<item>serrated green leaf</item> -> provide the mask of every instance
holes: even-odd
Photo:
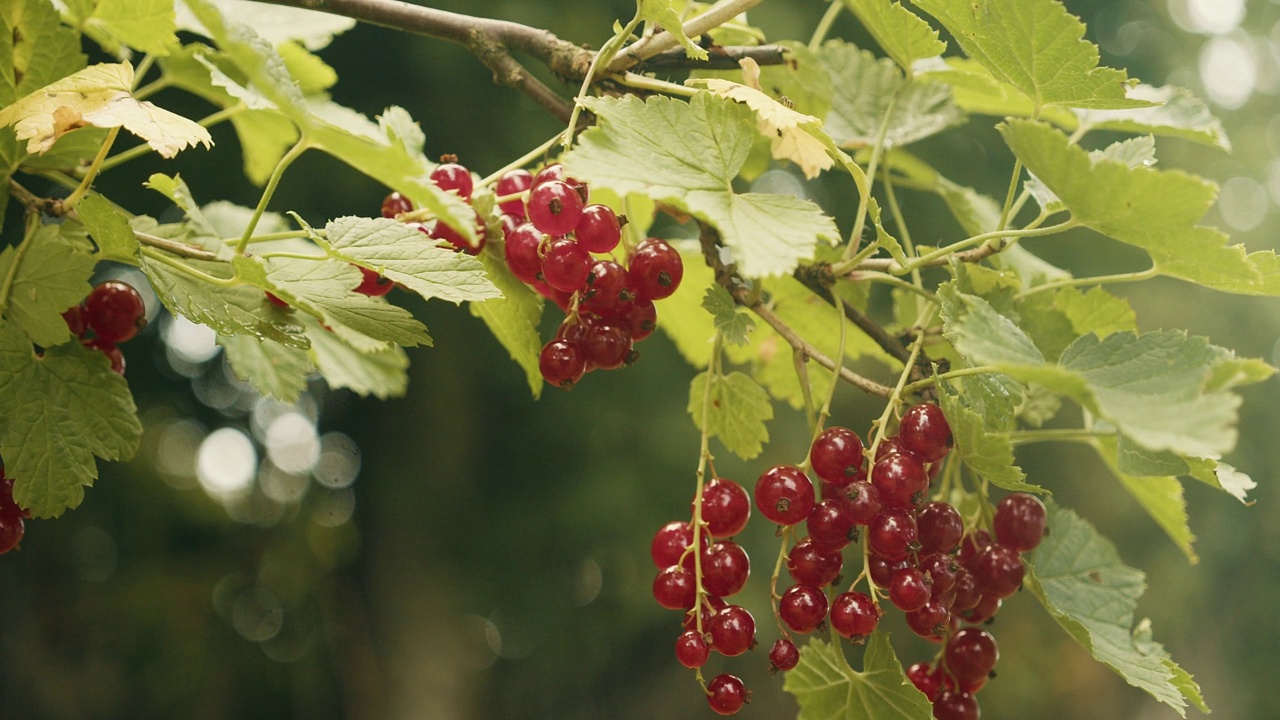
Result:
[[[175,13],[173,0],[96,0],[92,6],[92,12],[86,16],[77,16],[75,20],[82,30],[109,53],[119,55],[122,44],[149,54],[160,56],[166,55],[172,46],[177,46]]]
[[[291,76],[297,81],[302,92],[306,95],[322,93],[334,85],[338,79],[337,72],[329,65],[296,42],[288,41],[277,45],[277,49]]]
[[[842,646],[814,638],[802,649],[800,663],[784,676],[783,689],[795,697],[800,709],[797,720],[927,720],[932,716],[931,703],[907,679],[890,643],[888,632],[877,631],[868,638],[861,672],[853,670],[845,659]]]
[[[346,262],[321,255],[314,260],[286,257],[259,258],[246,256],[236,257],[234,264],[238,278],[262,290],[271,292],[291,306],[314,316],[345,342],[365,352],[383,350],[389,342],[408,347],[432,344],[424,326],[407,311],[380,298],[371,297],[354,291],[362,282],[360,270]]]
[[[328,222],[323,238],[317,238],[335,255],[345,260],[377,271],[426,299],[438,298],[457,303],[465,301],[480,301],[500,297],[501,293],[486,276],[485,268],[478,259],[467,254],[437,247],[437,243],[411,225],[385,218],[342,217]]]
[[[769,437],[765,423],[773,418],[773,409],[767,392],[749,376],[739,372],[714,377],[705,371],[696,375],[691,385],[688,409],[696,427],[710,436],[718,437],[728,450],[744,460],[749,460],[759,455]]]
[[[231,247],[222,241],[220,233],[204,215],[201,206],[192,195],[189,188],[179,175],[171,177],[158,173],[150,176],[143,186],[160,193],[171,200],[184,214],[185,242],[193,242],[202,248],[217,254],[220,259],[229,260],[234,253]],[[133,224],[135,230],[141,229],[135,220]]]
[[[53,5],[46,0],[12,0],[0,6],[0,107],[6,106],[44,86],[74,73],[85,67],[87,57],[82,53],[79,34],[62,23]]]
[[[1176,477],[1169,475],[1136,475],[1123,471],[1120,466],[1118,443],[1115,438],[1097,439],[1093,444],[1102,459],[1123,486],[1163,530],[1192,563],[1197,563],[1199,559],[1193,548],[1195,537],[1190,528],[1183,488]]]
[[[256,29],[263,38],[274,45],[292,41],[300,41],[305,48],[313,52],[323,49],[337,36],[356,26],[356,20],[336,14],[296,7],[271,5],[243,0],[212,0],[211,4],[221,11]],[[188,30],[208,37],[213,37],[208,29],[193,15],[187,13],[179,17],[182,21],[180,29]]]
[[[778,65],[769,65],[760,68],[760,84],[762,89],[776,97],[785,97],[797,112],[821,118],[826,116],[831,107],[832,87],[831,78],[819,56],[802,43],[794,41],[781,41],[776,44],[785,48],[785,62]]]
[[[885,0],[843,0],[845,5],[858,19],[885,52],[890,57],[910,76],[915,61],[942,55],[947,45],[939,39],[939,33],[925,21],[904,7],[900,2]]]
[[[1073,327],[1078,334],[1092,332],[1102,339],[1114,332],[1137,331],[1136,314],[1127,300],[1111,294],[1101,287],[1095,287],[1082,294],[1078,289],[1072,288],[1056,293],[1055,303],[1071,321]]]
[[[989,426],[988,419],[1001,424],[1012,417],[1012,413],[1002,416],[976,412],[968,406],[966,393],[963,399],[960,393],[943,384],[939,386],[940,392],[939,400],[952,431],[956,451],[967,466],[987,481],[1007,490],[1022,492],[1045,493],[1045,488],[1024,482],[1026,474],[1016,465],[1012,445],[1006,428]]]
[[[1089,108],[1124,108],[1149,106],[1147,101],[1127,99],[1126,91],[1134,84],[1123,71],[1099,66],[1098,47],[1083,39],[1085,26],[1059,2],[1048,0],[913,0],[913,4],[933,16],[952,34],[968,56],[979,62],[998,79],[1011,84],[1030,98],[1037,107],[1049,105]]]
[[[306,389],[308,376],[313,369],[310,357],[306,350],[287,346],[270,340],[263,340],[247,335],[218,335],[217,342],[223,349],[230,366],[237,377],[248,382],[262,395],[269,396],[286,403],[295,403],[302,391]]]
[[[525,372],[527,381],[534,398],[539,398],[544,382],[539,366],[539,360],[542,344],[539,327],[544,304],[542,298],[514,276],[503,259],[497,253],[482,251],[478,257],[484,266],[490,280],[502,294],[498,297],[469,304],[471,314],[482,319],[490,331],[509,353],[511,357]]]
[[[98,247],[97,260],[111,260],[138,266],[139,243],[125,215],[102,196],[98,195],[90,195],[83,198],[76,206],[77,215]]]
[[[221,287],[192,276],[171,264],[179,262],[178,258],[161,253],[157,255],[144,255],[141,266],[158,297],[169,311],[183,316],[196,323],[207,325],[222,335],[250,335],[262,339],[270,339],[295,348],[308,348],[308,341],[294,312],[279,308],[269,302],[262,290],[246,284],[237,284]],[[226,282],[233,280],[229,266],[224,263],[189,260],[182,260],[188,267]],[[168,257],[169,263],[157,258]]]
[[[101,147],[108,131],[101,128],[86,126],[60,136],[49,151],[39,155],[28,155],[22,151],[20,160],[22,170],[27,171],[51,170],[67,172],[76,172],[85,169]],[[8,137],[13,138],[12,133],[8,131]]]
[[[713,93],[746,105],[755,112],[757,119],[757,130],[761,138],[769,138],[770,156],[777,160],[795,163],[802,171],[806,179],[813,179],[832,167],[835,161],[828,149],[828,140],[820,129],[821,122],[818,118],[800,113],[772,96],[754,87],[723,79],[711,78],[690,80],[689,84],[704,87]]]
[[[939,296],[942,301],[941,312],[944,322],[944,333],[960,354],[977,364],[1042,365],[1045,361],[1044,356],[1029,337],[1008,318],[1000,314],[984,299],[958,292],[952,284],[939,287]]]
[[[1231,152],[1231,145],[1220,120],[1214,116],[1206,104],[1187,89],[1173,86],[1155,87],[1143,84],[1129,90],[1128,97],[1157,103],[1155,107],[1117,110],[1082,110],[1077,112],[1081,124],[1089,129],[1152,134],[1182,138]]]
[[[107,460],[128,460],[137,449],[142,430],[131,394],[123,377],[111,371],[109,362],[103,354],[74,343],[48,348],[38,357],[26,335],[12,323],[0,321],[0,402],[7,410],[0,417],[0,450],[5,460],[7,475],[15,479],[14,500],[37,517],[54,517],[81,504],[85,487],[91,485],[98,475],[94,455]]]
[[[936,134],[963,121],[964,117],[951,100],[951,91],[947,85],[922,78],[908,80],[894,62],[886,58],[877,59],[874,55],[847,42],[832,40],[821,46],[820,57],[831,76],[834,93],[831,110],[825,118],[824,129],[840,147],[851,148],[872,145],[878,137],[891,102],[897,97],[885,136],[886,145],[902,146]]]
[[[381,350],[370,352],[363,352],[342,341],[338,336],[322,328],[312,317],[303,319],[307,327],[307,335],[310,340],[310,358],[331,389],[347,388],[362,396],[372,395],[380,399],[403,396],[407,388],[409,359],[403,348],[393,345]]]
[[[981,64],[971,59],[960,57],[951,57],[944,60],[927,60],[917,63],[916,70],[918,74],[931,80],[944,83],[951,87],[953,100],[965,113],[1003,117],[1035,117],[1068,129],[1075,128],[1078,123],[1076,115],[1069,109],[1057,106],[1042,107],[1037,115],[1033,101],[1012,85],[996,78]]]
[[[713,316],[716,331],[720,333],[724,341],[731,345],[745,345],[749,340],[750,331],[755,327],[754,320],[744,312],[740,312],[728,291],[717,284],[708,288],[701,306]]]
[[[224,74],[217,81],[236,97],[255,96],[296,124],[310,147],[324,151],[361,172],[405,194],[419,207],[428,209],[470,241],[475,239],[474,211],[455,194],[442,191],[428,178],[433,165],[419,153],[410,153],[402,143],[390,140],[381,129],[362,115],[324,99],[307,98],[288,70],[278,51],[247,25],[228,20],[218,8],[207,0],[186,0],[189,6],[209,37],[213,38],[228,61],[234,64],[249,80],[245,86]]]
[[[699,93],[687,103],[667,97],[637,98],[588,98],[583,104],[599,118],[599,124],[582,134],[578,147],[562,158],[567,171],[585,182],[610,188],[622,195],[638,193],[685,211],[716,228],[742,274],[751,278],[787,274],[804,259],[811,259],[820,241],[833,242],[840,237],[835,224],[814,203],[791,196],[733,192],[732,181],[744,164],[755,136],[755,119],[750,108],[708,93]]]
[[[1202,713],[1207,714],[1212,713],[1204,699],[1199,685],[1194,679],[1192,675],[1171,660],[1166,660],[1165,664],[1172,674],[1172,682],[1175,688]]]
[[[707,51],[697,45],[689,38],[684,33],[680,16],[672,6],[672,0],[638,0],[637,9],[637,15],[639,19],[656,23],[673,36],[685,50],[686,56],[694,59],[705,60],[709,57]]]
[[[88,282],[93,273],[95,262],[91,247],[78,223],[68,221],[58,225],[45,225],[38,229],[22,253],[12,245],[0,253],[0,277],[9,278],[12,271],[12,285],[4,315],[13,325],[24,331],[31,341],[43,347],[50,347],[67,342],[72,337],[61,313],[84,299],[92,288]]]
[[[1147,692],[1185,716],[1186,700],[1180,687],[1186,684],[1184,679],[1175,680],[1172,661],[1162,647],[1134,632],[1134,612],[1145,587],[1144,573],[1123,564],[1112,543],[1074,513],[1047,501],[1048,514],[1047,525],[1052,531],[1028,557],[1030,567],[1024,583],[1062,628],[1098,660],[1114,670],[1130,684]]]
[[[1196,225],[1216,199],[1217,189],[1213,183],[1179,171],[1159,171],[1146,167],[1131,167],[1118,161],[1092,159],[1085,151],[1070,144],[1065,135],[1043,124],[1013,119],[999,127],[1007,142],[1024,164],[1069,208],[1074,218],[1105,235],[1146,250],[1161,273],[1228,292],[1263,295],[1280,295],[1280,261],[1271,250],[1247,255],[1242,245],[1227,246],[1228,237],[1217,229]]]
[[[1088,152],[1090,159],[1095,163],[1104,160],[1116,161],[1132,167],[1153,167],[1156,163],[1154,136],[1147,135],[1116,142],[1103,149]],[[1068,209],[1058,196],[1034,175],[1025,182],[1025,187],[1040,206],[1044,213],[1056,213]]]
[[[202,205],[199,209],[205,223],[219,237],[238,237],[242,235],[255,213],[254,209],[239,205],[226,201],[216,201]],[[293,229],[284,215],[270,211],[260,214],[255,230],[255,235],[282,232],[286,232]],[[313,249],[311,242],[298,238],[279,241],[269,241],[276,244],[268,245],[273,249],[279,249],[287,245],[300,250],[304,248]],[[262,248],[265,244],[257,243],[255,247]]]

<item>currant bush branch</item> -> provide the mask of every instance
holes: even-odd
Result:
[[[705,12],[684,23],[681,29],[688,38],[696,38],[711,30],[720,26],[759,4],[763,0],[721,0]],[[678,42],[674,35],[665,31],[645,38],[623,49],[613,60],[608,67],[611,72],[619,72],[630,68],[644,60],[677,47]]]

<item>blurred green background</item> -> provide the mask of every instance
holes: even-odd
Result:
[[[365,718],[475,720],[710,717],[691,675],[672,658],[679,618],[651,601],[649,539],[662,522],[688,515],[699,438],[684,409],[693,372],[662,336],[647,341],[635,368],[590,376],[571,394],[549,391],[535,403],[517,367],[467,310],[436,303],[410,306],[430,327],[437,347],[413,351],[409,396],[383,403],[316,386],[296,409],[261,400],[233,380],[202,334],[164,319],[126,348],[128,375],[147,428],[143,449],[131,464],[107,464],[83,506],[56,521],[31,521],[21,552],[0,557],[0,718]],[[1244,391],[1240,447],[1228,460],[1259,481],[1253,508],[1193,482],[1186,488],[1201,564],[1191,565],[1092,457],[1071,447],[1033,446],[1019,452],[1022,467],[1116,542],[1126,563],[1145,570],[1152,590],[1139,606],[1175,659],[1196,676],[1218,720],[1279,718],[1280,493],[1276,487],[1280,410],[1275,379]],[[1254,249],[1278,249],[1275,219],[1280,200],[1280,1],[1255,0],[1068,0],[1109,64],[1153,83],[1192,87],[1223,118],[1236,150],[1231,156],[1176,140],[1159,140],[1160,163],[1206,175],[1224,186],[1222,201],[1208,219]],[[337,38],[321,55],[340,73],[334,99],[372,116],[391,103],[405,106],[426,130],[428,154],[453,153],[483,176],[537,145],[559,127],[524,97],[492,84],[487,71],[459,46],[364,25]],[[999,677],[980,695],[985,718],[1159,719],[1176,716],[1093,661],[1048,620],[1031,597],[1009,600],[994,626],[1002,650]],[[1182,326],[1247,355],[1280,362],[1280,300],[1225,297],[1172,281],[1120,287],[1136,306],[1142,330]],[[215,152],[189,151],[170,164],[143,158],[113,173],[111,196],[137,212],[161,213],[164,206],[138,187],[150,172],[181,172],[199,200],[254,204],[258,193],[243,180],[231,128],[218,127]],[[290,170],[271,207],[296,210],[311,223],[346,214],[374,215],[386,189],[314,153]],[[566,40],[597,45],[635,8],[631,2],[446,1],[432,6],[544,26]],[[1012,161],[985,117],[915,148],[950,177],[1002,197]],[[794,718],[796,706],[766,670],[772,624],[761,621],[762,648],[738,659],[713,658],[707,671],[740,673],[756,694],[741,718]],[[744,464],[720,452],[719,472],[750,487],[765,466],[801,459],[808,439],[802,416],[778,406],[766,455]],[[1119,245],[1085,235],[1027,246],[1081,275],[1143,265]],[[774,39],[807,38],[826,5],[818,0],[767,0],[750,17]],[[763,586],[777,546],[770,527],[756,521],[741,539],[758,564],[743,601],[759,618],[768,617]],[[842,391],[832,420],[863,431],[880,408],[867,399]],[[918,238],[954,233],[934,205],[908,201]],[[201,484],[194,469],[202,458],[247,484]],[[900,626],[894,637],[905,664],[931,653]],[[848,215],[842,188],[809,188],[833,213]],[[197,117],[208,109],[176,93],[156,100]],[[833,34],[872,46],[846,14]],[[318,453],[316,469],[290,474],[291,463]]]

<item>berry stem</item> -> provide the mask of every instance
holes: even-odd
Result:
[[[855,224],[844,254],[844,259],[847,260],[855,255],[865,226],[870,204],[870,193],[873,186],[879,163],[885,147],[885,143],[892,116],[895,111],[900,96],[908,84],[904,83],[901,87],[891,95],[877,133],[866,173],[867,188],[858,188],[863,194],[855,219]],[[837,277],[844,273],[836,273]]]
[[[219,278],[196,269],[168,255],[150,247],[142,247],[141,251],[147,258],[161,262],[188,276],[205,283],[221,287],[231,287],[241,285],[242,281],[235,277],[227,278]]]
[[[917,330],[917,336],[910,349],[909,357],[895,387],[891,391],[885,409],[880,417],[874,424],[876,428],[875,437],[867,450],[868,457],[875,458],[878,447],[884,438],[890,417],[894,414],[901,403],[907,381],[915,367],[916,361],[922,350],[927,334],[925,330],[931,322],[937,311],[938,307],[930,305],[918,318],[914,326]]]
[[[793,362],[800,385],[803,397],[807,423],[811,428],[818,424],[817,411],[814,404],[807,366],[807,358],[805,352],[799,348],[793,348]]]
[[[272,173],[256,207],[236,247],[236,254],[243,254],[246,250],[254,231],[278,185],[281,178],[287,168],[310,147],[309,141],[304,134],[294,145],[277,163]]]
[[[700,90],[682,85],[665,81],[634,73],[627,72],[614,79],[628,87],[670,95],[691,98],[698,94]]]
[[[525,167],[531,163],[544,157],[556,144],[560,143],[565,134],[562,130],[540,145],[475,183],[477,187],[489,187],[509,171]]]
[[[26,217],[26,225],[23,239],[17,248],[11,263],[0,285],[0,318],[6,313],[12,289],[18,270],[21,266],[25,255],[30,248],[31,242],[41,225],[41,215],[39,211],[28,210]]]
[[[779,606],[780,595],[777,591],[777,584],[781,574],[784,562],[788,555],[790,542],[793,536],[795,526],[785,526],[780,533],[780,548],[770,580],[770,601],[773,615],[783,637],[790,637],[789,630],[781,618]]]
[[[703,633],[701,608],[707,594],[703,585],[703,577],[701,563],[701,534],[704,530],[702,516],[703,494],[708,466],[713,460],[710,450],[709,418],[711,413],[713,380],[720,374],[720,359],[722,344],[721,334],[717,331],[714,338],[711,359],[708,369],[709,376],[705,385],[702,412],[700,448],[699,459],[696,475],[696,487],[693,505],[692,538],[691,551],[694,555],[694,565],[696,597],[693,609],[695,628],[699,634]]]
[[[90,166],[85,173],[80,183],[70,195],[61,202],[63,212],[73,209],[89,190],[93,182],[101,170],[107,154],[112,146],[119,133],[120,127],[118,126],[110,129]]]
[[[1074,278],[1048,282],[1028,288],[1015,295],[1015,301],[1039,292],[1067,287],[1078,287],[1095,285],[1114,284],[1143,281],[1157,277],[1161,274],[1157,267],[1153,266],[1147,270],[1101,276]]]
[[[998,373],[1002,371],[997,367],[984,365],[958,369],[919,380],[904,386],[903,395],[911,395],[929,387],[936,385],[939,381],[968,376]]]
[[[832,0],[827,10],[815,28],[814,32],[808,44],[808,49],[812,52],[817,52],[829,33],[831,28],[843,9],[843,3],[839,0]]]

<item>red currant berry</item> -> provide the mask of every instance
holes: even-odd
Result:
[[[633,252],[628,265],[637,296],[652,300],[662,299],[671,296],[678,288],[683,275],[683,265],[679,253],[663,240],[656,238],[648,238],[637,246]]]
[[[794,466],[781,465],[772,467],[760,476],[755,488],[755,501],[762,514],[772,522],[785,526],[793,525],[805,519],[813,509],[815,501],[814,489],[811,481],[804,473]]]
[[[937,720],[980,720],[980,708],[975,698],[970,693],[943,690],[934,702],[933,709],[933,717]]]
[[[899,510],[886,509],[874,518],[868,529],[868,540],[870,548],[874,553],[889,560],[905,560],[911,552],[919,549],[916,522],[909,514]]]
[[[877,587],[888,588],[894,575],[899,571],[911,566],[910,557],[905,557],[898,560],[889,560],[873,552],[869,555],[867,568],[872,581]]]
[[[117,345],[104,341],[100,338],[93,338],[81,341],[84,346],[88,348],[97,350],[107,357],[110,362],[112,371],[120,375],[125,375],[126,362],[122,352]]]
[[[857,480],[863,464],[863,443],[855,432],[847,428],[836,426],[827,429],[813,442],[810,453],[810,461],[815,474],[827,482],[839,487],[846,486]]]
[[[824,500],[815,505],[806,521],[811,540],[826,550],[837,552],[846,546],[856,537],[857,531],[847,506],[848,502],[842,498]]]
[[[20,544],[25,532],[25,524],[23,518],[16,514],[0,513],[0,555],[14,550]]]
[[[1017,550],[999,543],[995,543],[982,550],[973,561],[971,570],[983,594],[1001,598],[1011,596],[1021,585],[1025,570]]]
[[[877,489],[867,481],[858,481],[849,486],[844,495],[849,513],[855,525],[862,526],[868,525],[874,517],[880,513],[883,507]]]
[[[704,589],[714,595],[727,598],[737,593],[745,586],[750,572],[750,564],[748,554],[740,545],[731,541],[721,541],[710,546],[702,552],[701,566]]]
[[[809,538],[804,538],[790,549],[786,563],[789,572],[796,583],[820,587],[825,587],[833,583],[840,574],[844,557],[838,552],[830,552],[820,547]]]
[[[398,192],[391,192],[383,201],[381,207],[381,214],[383,218],[393,219],[401,214],[410,212],[414,209],[412,201],[410,199]]]
[[[750,692],[746,690],[742,680],[732,675],[722,674],[713,678],[707,685],[707,701],[712,710],[721,715],[732,715],[737,713],[750,698]]]
[[[934,701],[943,689],[943,675],[941,669],[937,668],[926,662],[918,662],[907,668],[906,675],[916,688],[922,692],[930,702]]]
[[[1024,493],[1014,493],[1004,498],[998,503],[994,517],[994,528],[997,541],[1020,552],[1027,552],[1038,546],[1044,534],[1046,519],[1046,510],[1044,504],[1035,496]]]
[[[542,278],[552,288],[568,293],[572,293],[583,288],[592,270],[593,260],[588,252],[571,239],[560,238],[554,240],[548,245],[542,258],[541,269]]]
[[[837,596],[831,604],[830,615],[831,627],[844,638],[855,639],[870,635],[877,627],[881,614],[880,607],[867,595],[860,592],[846,592]]]
[[[930,599],[932,590],[931,584],[922,571],[913,567],[908,567],[896,572],[890,580],[889,595],[891,602],[897,607],[905,612],[913,612],[923,607]]]
[[[1002,600],[994,596],[986,595],[982,595],[977,603],[971,609],[958,613],[960,618],[967,622],[975,625],[984,623],[992,619],[998,612],[1002,604]]]
[[[445,156],[443,163],[431,171],[429,178],[443,191],[455,191],[462,200],[470,200],[473,192],[473,180],[469,171],[464,167],[456,163],[456,158],[452,156]]]
[[[395,282],[366,267],[358,267],[362,275],[362,282],[353,290],[357,293],[373,297],[379,297],[388,294],[395,286]]]
[[[505,173],[496,183],[494,192],[499,197],[503,197],[522,193],[532,187],[533,177],[527,170],[517,169]],[[525,218],[525,207],[522,199],[517,198],[498,204],[501,211],[506,214],[521,219]]]
[[[621,367],[628,359],[632,351],[632,338],[624,327],[603,322],[596,322],[587,326],[581,341],[585,352],[588,366],[609,370]]]
[[[920,556],[918,563],[920,570],[926,574],[932,583],[934,598],[941,592],[946,592],[954,587],[960,567],[952,556],[935,552],[926,554]]]
[[[786,590],[779,601],[778,608],[779,616],[793,632],[805,634],[813,631],[826,619],[828,608],[827,597],[821,589],[810,585],[794,585]]]
[[[656,329],[657,319],[655,306],[651,300],[637,298],[628,304],[627,310],[624,320],[627,324],[631,332],[633,342],[638,342],[648,337]]]
[[[779,638],[773,645],[768,656],[773,670],[782,671],[788,671],[797,666],[800,658],[800,653],[794,642],[786,638]]]
[[[705,664],[709,657],[710,650],[704,639],[703,635],[693,630],[689,630],[682,633],[677,639],[675,649],[677,660],[685,667],[691,669],[700,668]]]
[[[907,612],[905,616],[908,626],[919,636],[932,642],[941,642],[946,634],[950,620],[950,612],[942,602],[931,600],[915,611]]]
[[[968,627],[960,630],[948,640],[945,650],[946,669],[962,685],[986,679],[994,669],[999,657],[998,646],[992,635],[986,631],[979,628]]]
[[[582,377],[585,372],[586,362],[585,352],[579,343],[559,339],[555,339],[544,345],[539,358],[539,365],[542,376],[549,384],[569,391]]]
[[[286,309],[290,307],[288,303],[269,291],[265,291],[266,300],[272,305],[279,308]]]
[[[477,214],[475,218],[475,226],[476,241],[474,245],[452,227],[441,221],[437,220],[432,227],[429,233],[429,237],[446,242],[457,250],[474,256],[479,254],[487,243],[487,230],[483,219]]]
[[[655,535],[651,543],[651,557],[656,567],[660,569],[679,564],[690,570],[694,568],[694,558],[692,553],[685,553],[693,544],[693,533],[688,523],[680,521],[672,521],[662,526]],[[707,534],[701,533],[700,543],[704,550],[708,545]]]
[[[715,478],[705,485],[703,491],[702,520],[707,523],[707,530],[714,537],[731,537],[741,532],[746,526],[750,516],[751,501],[745,489],[737,483],[723,478]]]
[[[879,492],[880,501],[887,507],[902,509],[911,509],[917,507],[923,500],[928,484],[928,478],[924,465],[916,458],[909,454],[890,454],[876,462],[871,472],[871,482]]]
[[[897,453],[905,453],[909,452],[901,442],[897,436],[883,438],[876,450],[875,455],[875,460],[877,462],[886,456]]]
[[[974,561],[980,552],[993,543],[987,530],[978,530],[963,537],[958,555],[958,561],[964,567],[972,568]]]
[[[727,657],[733,657],[743,653],[755,645],[755,625],[753,617],[746,609],[736,605],[730,605],[718,611],[712,616],[709,629],[713,648]]]
[[[572,231],[582,216],[583,200],[580,194],[572,187],[562,181],[552,180],[534,186],[530,192],[527,208],[529,220],[542,232],[552,235],[563,235]]]
[[[694,605],[696,594],[696,585],[694,573],[679,566],[670,566],[659,572],[655,578],[652,589],[655,600],[664,608],[676,610],[690,610]]]
[[[88,330],[88,324],[84,306],[83,304],[78,304],[69,308],[61,314],[69,330],[76,336],[80,338],[84,337]]]
[[[599,204],[584,206],[581,217],[574,229],[574,233],[579,243],[592,253],[609,253],[615,249],[621,239],[621,225],[615,212],[607,206]]]
[[[905,412],[898,431],[898,437],[906,449],[926,462],[934,462],[946,456],[953,443],[951,428],[946,420],[940,407],[932,403],[924,403],[910,408]]]
[[[514,275],[523,282],[533,284],[538,281],[542,268],[542,260],[538,250],[544,236],[531,224],[525,223],[519,226],[506,237],[504,253],[507,264]]]
[[[97,285],[89,294],[84,302],[86,319],[88,326],[99,340],[105,343],[116,344],[132,339],[145,324],[145,307],[141,295],[131,286],[124,282],[112,280]]]
[[[983,596],[973,575],[968,569],[961,567],[956,573],[956,577],[953,589],[955,594],[951,607],[952,611],[959,613],[973,609],[981,601]]]
[[[606,260],[593,262],[587,275],[581,308],[606,319],[620,319],[625,317],[629,306],[636,296],[631,286],[631,279],[627,270],[617,263]]]
[[[963,520],[957,510],[946,502],[930,502],[921,507],[917,514],[917,522],[920,543],[924,552],[950,553],[959,545],[963,535]]]
[[[723,599],[713,595],[705,595],[702,603],[699,604],[699,610],[696,615],[692,610],[686,612],[683,624],[684,630],[699,630],[697,620],[701,619],[701,630],[705,634],[710,626],[712,617],[721,610],[728,607],[728,603]]]

